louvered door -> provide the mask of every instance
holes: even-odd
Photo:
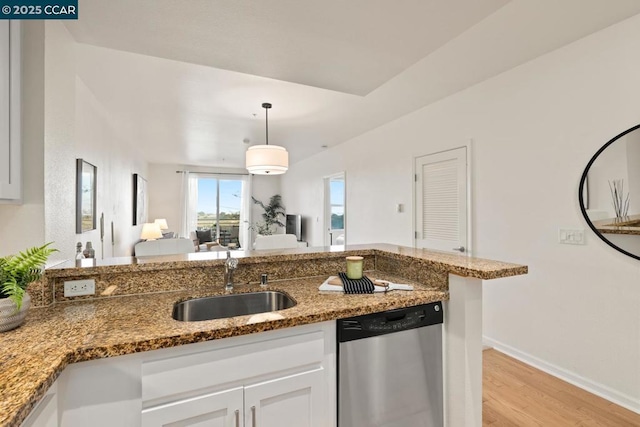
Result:
[[[416,158],[415,169],[416,173],[415,238],[415,247],[426,248],[451,252],[467,252],[467,245],[467,147],[456,149]]]

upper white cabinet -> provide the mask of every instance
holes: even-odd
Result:
[[[21,126],[20,111],[21,85],[20,80],[21,64],[20,45],[21,37],[19,21],[0,20],[0,201],[19,201],[22,196],[21,183],[22,179],[21,164],[21,141],[20,130]]]

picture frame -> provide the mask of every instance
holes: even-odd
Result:
[[[97,167],[82,159],[76,159],[76,234],[81,234],[96,229],[97,177]]]
[[[148,222],[148,218],[146,198],[147,192],[147,182],[140,174],[134,173],[133,176],[133,225],[141,225]]]

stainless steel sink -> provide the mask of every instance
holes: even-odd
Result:
[[[216,296],[200,298],[188,300],[174,304],[172,316],[175,320],[182,321],[199,321],[216,319],[275,311],[281,310],[293,307],[298,303],[294,300],[284,293],[276,291],[259,292]]]

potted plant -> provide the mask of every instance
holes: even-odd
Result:
[[[31,299],[26,290],[27,286],[41,278],[44,266],[49,256],[58,250],[49,247],[50,242],[42,246],[30,248],[16,255],[10,255],[0,259],[0,332],[16,328],[23,322],[29,308]]]
[[[286,224],[282,221],[285,219],[285,208],[282,204],[282,199],[280,195],[276,194],[271,197],[268,204],[265,204],[256,198],[252,197],[253,202],[263,208],[264,212],[262,215],[263,221],[254,223],[249,226],[249,228],[261,235],[272,235],[274,232],[271,227],[275,225],[283,228]]]

